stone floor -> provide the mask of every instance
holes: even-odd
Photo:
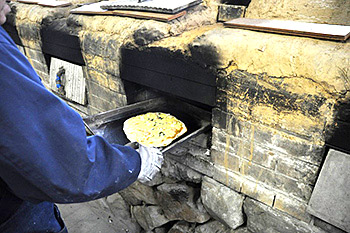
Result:
[[[62,216],[68,229],[69,233],[132,233],[139,233],[128,230],[127,221],[125,221],[123,217],[117,218],[114,217],[113,221],[101,212],[101,213],[96,212],[96,208],[95,210],[90,203],[81,203],[79,204],[70,204],[58,205]],[[250,233],[245,226],[236,230],[232,230],[224,233]]]
[[[72,204],[58,205],[62,216],[68,229],[69,233],[112,233],[116,232],[115,227],[110,224],[109,220],[93,212],[90,207],[88,203],[83,203],[79,204]],[[119,232],[126,232],[124,230]],[[121,228],[123,227],[121,224]]]

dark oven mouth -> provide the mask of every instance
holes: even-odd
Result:
[[[92,131],[93,134],[103,136],[110,144],[119,144],[124,145],[130,142],[127,138],[123,130],[123,125],[124,121],[131,117],[148,112],[162,112],[171,114],[183,122],[187,128],[187,132],[167,146],[162,148],[161,149],[163,153],[180,144],[202,133],[209,131],[211,128],[211,112],[185,102],[175,98],[159,97],[161,98],[157,98],[139,102],[101,113],[84,118],[84,121],[88,129]]]

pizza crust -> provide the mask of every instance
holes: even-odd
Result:
[[[128,139],[132,142],[137,142],[144,146],[151,147],[163,147],[168,145],[174,140],[184,134],[187,130],[185,124],[172,115],[166,113],[156,112],[150,112],[148,113],[139,115],[128,119],[124,122],[123,129]]]

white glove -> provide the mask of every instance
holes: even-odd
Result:
[[[141,170],[139,174],[138,179],[141,183],[144,183],[149,181],[160,171],[163,161],[163,156],[161,151],[157,148],[151,147],[147,147],[140,145],[138,151],[140,155],[141,159]]]

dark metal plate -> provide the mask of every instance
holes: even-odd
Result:
[[[162,112],[171,114],[183,122],[184,122],[187,128],[187,132],[167,146],[161,149],[165,152],[178,145],[206,131],[210,130],[211,126],[210,121],[211,113],[207,111],[179,100],[166,98],[157,98],[155,99],[147,100],[135,104],[129,105],[85,118],[84,120],[88,127],[94,134],[103,136],[109,143],[126,145],[129,142],[123,130],[123,125],[124,121],[131,117],[148,112]]]

